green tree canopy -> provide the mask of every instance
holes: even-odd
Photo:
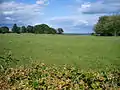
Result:
[[[20,31],[20,27],[17,26],[17,24],[14,24],[12,30],[13,33],[18,33],[19,35]]]
[[[0,33],[4,33],[2,34],[6,33],[9,33],[9,28],[5,26],[1,27],[0,28]]]
[[[95,33],[100,35],[103,36],[112,36],[112,35],[116,36],[120,34],[120,15],[115,15],[111,16],[103,16],[99,18],[98,22],[94,27],[94,31]]]
[[[21,32],[24,33],[28,32],[27,31],[26,27],[24,26],[21,27]]]
[[[27,28],[26,28],[28,33],[34,33],[34,31],[33,26],[29,25],[28,24]]]
[[[25,26],[19,27],[17,26],[17,24],[15,24],[13,25],[12,30],[13,33],[18,33],[19,34],[19,33],[36,33],[36,34],[62,34],[64,32],[62,28],[59,28],[57,30],[52,27],[48,26],[47,24],[40,24],[40,25],[31,26],[31,25],[29,25],[26,27]],[[4,33],[3,31],[5,31],[5,32],[9,32],[9,28],[6,27],[2,27],[0,28],[0,33],[2,33],[2,32]],[[5,28],[5,29],[4,28]],[[6,28],[7,28],[7,29]],[[4,30],[3,30],[4,29]]]
[[[58,34],[63,34],[63,32],[64,32],[62,28],[58,28],[58,30],[57,28]]]
[[[34,31],[35,33],[46,34],[55,34],[56,32],[57,31],[53,28],[52,28],[45,24],[42,24],[34,26]]]

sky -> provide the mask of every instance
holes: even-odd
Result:
[[[5,26],[12,27],[15,23],[20,26],[25,25],[25,26],[30,25],[44,24],[48,24],[50,26],[54,28],[63,28],[65,33],[89,33],[93,32],[93,28],[94,26],[97,22],[100,16],[118,14],[120,14],[120,0],[0,0],[0,26]]]

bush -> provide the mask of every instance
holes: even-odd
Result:
[[[18,60],[13,57],[11,52],[9,50],[7,53],[6,52],[4,56],[0,56],[0,74],[6,73],[5,72],[6,70],[12,67],[17,65],[17,62],[20,60]]]

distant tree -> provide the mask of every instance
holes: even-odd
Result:
[[[0,33],[2,33],[2,28],[0,26]]]
[[[17,26],[17,24],[14,24],[12,30],[13,33],[18,33],[19,35],[20,31],[20,27]]]
[[[98,22],[94,27],[94,31],[95,33],[100,35],[103,36],[114,36],[112,35],[116,36],[119,35],[120,29],[120,15],[114,15],[112,16],[103,16],[99,18]]]
[[[50,32],[50,27],[49,26],[45,24],[41,24],[40,27],[40,32],[41,30],[43,34],[50,34],[51,30]]]
[[[9,28],[6,26],[2,26],[4,27],[0,27],[0,33],[4,33],[2,34],[6,33],[9,33]]]
[[[42,32],[39,30],[40,26],[41,25],[35,25],[33,29],[34,29],[34,33],[38,34]]]
[[[57,33],[56,29],[52,28],[48,28],[50,29],[49,32],[50,30],[50,34],[56,34]]]
[[[58,28],[57,30],[58,34],[63,34],[63,32],[64,32],[62,28]]]
[[[57,34],[57,30],[51,27],[50,27],[46,24],[42,24],[33,26],[29,25],[27,27],[23,26],[22,27],[18,27],[17,24],[14,24],[12,28],[12,31],[11,32],[20,34],[21,33],[30,33],[43,34]],[[7,27],[1,27],[0,29],[0,33],[4,33],[9,32],[9,28]],[[63,33],[63,29],[61,28],[58,29],[59,34],[62,34]]]
[[[95,33],[91,33],[92,36],[95,36]]]
[[[17,28],[17,24],[14,24],[12,30],[13,33],[16,33],[18,26]]]
[[[50,34],[55,33],[55,29],[49,27],[49,26],[45,24],[42,24],[34,26],[34,29],[35,33],[46,34]]]
[[[21,32],[24,33],[28,32],[27,31],[26,27],[24,26],[21,27]]]
[[[21,27],[17,27],[17,29],[16,33],[19,34],[21,33],[20,28]]]
[[[28,33],[34,33],[34,31],[33,26],[29,25],[28,25],[26,29]]]

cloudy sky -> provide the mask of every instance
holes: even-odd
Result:
[[[38,24],[45,23],[51,26],[52,27],[56,28],[60,27],[63,28],[66,33],[85,33],[92,32],[92,29],[94,25],[97,21],[99,17],[105,15],[120,14],[120,0],[0,0],[0,26],[4,26],[5,25],[9,27],[10,27],[15,23],[21,26],[24,25],[34,25]]]

